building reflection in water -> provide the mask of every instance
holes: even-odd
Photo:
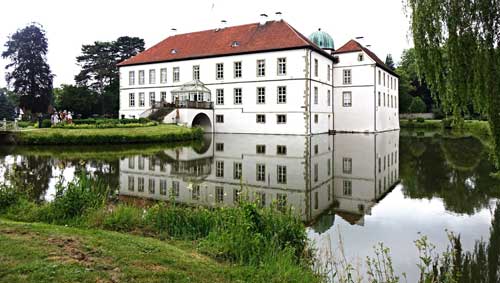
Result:
[[[125,158],[120,161],[120,195],[161,200],[172,200],[191,205],[218,206],[235,206],[243,195],[265,207],[272,204],[292,206],[305,222],[313,222],[320,215],[334,208],[336,214],[344,218],[353,224],[363,224],[363,216],[370,213],[370,209],[398,181],[398,156],[399,132],[388,132],[379,134],[349,134],[302,136],[268,135],[220,134],[209,136],[204,148],[196,149],[188,147],[169,149],[153,156],[138,156]]]

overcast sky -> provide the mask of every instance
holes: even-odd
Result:
[[[70,0],[62,1],[17,0],[3,2],[0,18],[0,45],[2,52],[9,35],[31,22],[37,22],[43,25],[47,33],[49,44],[48,61],[55,76],[54,85],[74,83],[74,77],[79,71],[75,58],[79,54],[82,44],[89,44],[95,41],[110,41],[124,35],[141,37],[145,40],[147,48],[167,37],[172,27],[176,27],[179,33],[184,33],[215,28],[222,19],[227,20],[228,26],[258,22],[260,13],[267,13],[272,19],[276,11],[282,11],[284,19],[306,36],[320,28],[332,35],[336,49],[350,39],[359,36],[364,36],[362,43],[372,45],[371,49],[384,60],[387,53],[391,53],[397,63],[402,51],[411,45],[408,39],[408,20],[403,13],[402,0],[331,0],[319,1],[313,0],[303,1],[287,0],[283,1],[259,0],[242,1],[232,0],[183,0],[179,1],[127,0]],[[0,58],[0,87],[6,86],[5,77],[5,60]]]

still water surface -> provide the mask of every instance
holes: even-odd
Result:
[[[394,132],[378,134],[345,134],[312,136],[232,135],[206,136],[204,143],[177,147],[165,145],[78,147],[24,147],[0,149],[0,182],[11,183],[31,188],[33,199],[50,202],[55,192],[55,184],[63,178],[67,182],[83,171],[90,172],[117,189],[121,199],[139,199],[174,200],[188,204],[214,206],[233,206],[243,191],[266,207],[276,201],[291,206],[309,227],[308,234],[315,244],[321,261],[325,261],[330,254],[338,254],[342,248],[348,261],[363,265],[365,257],[373,255],[373,246],[381,241],[390,248],[397,273],[406,272],[412,283],[417,276],[417,251],[412,242],[422,235],[427,235],[440,251],[446,248],[448,240],[445,230],[460,233],[464,249],[471,250],[477,240],[489,240],[496,200],[500,198],[500,183],[489,175],[493,168],[485,148],[478,139],[470,138],[451,138],[416,136]]]

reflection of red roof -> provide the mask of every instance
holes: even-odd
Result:
[[[336,54],[364,51],[367,55],[375,61],[377,65],[392,74],[399,77],[396,73],[387,66],[377,55],[367,48],[363,46],[358,42],[355,40],[351,40],[345,44],[334,52]]]
[[[268,21],[264,26],[257,23],[243,25],[230,27],[176,35],[167,38],[159,43],[139,54],[118,64],[120,66],[132,65],[157,62],[174,61],[179,60],[220,56],[260,52],[266,51],[279,50],[302,48],[311,48],[331,58],[331,56],[309,40],[284,21]]]
[[[335,214],[339,216],[350,224],[353,225],[359,224],[362,219],[364,216],[364,214],[355,214],[350,212],[342,211],[335,210]]]

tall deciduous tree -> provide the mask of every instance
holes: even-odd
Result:
[[[59,88],[54,88],[54,97],[55,105],[58,110],[67,110],[77,114],[80,114],[86,117],[90,116],[95,113],[97,102],[97,98],[95,92],[91,91],[86,87],[80,87],[72,85],[63,85]]]
[[[487,115],[494,139],[497,162],[500,155],[500,79],[500,35],[500,0],[407,0],[411,15],[411,28],[419,70],[425,77],[431,88],[437,92],[446,112],[452,112],[456,124],[460,124],[464,115],[469,114],[472,105],[473,110]]]
[[[6,79],[14,92],[20,96],[19,106],[34,113],[45,113],[50,105],[53,83],[53,75],[47,62],[48,42],[43,28],[40,24],[33,23],[11,35],[5,45],[5,49],[2,53],[2,57],[11,61],[5,66],[8,71],[6,75]]]
[[[119,73],[116,65],[120,62],[131,57],[144,50],[144,40],[136,37],[123,36],[112,42],[94,42],[94,44],[82,46],[82,55],[77,57],[77,62],[82,68],[80,73],[74,78],[78,86],[85,86],[99,94],[99,102],[102,114],[109,113],[113,113],[117,112],[118,107],[119,87],[118,89],[119,77]]]

